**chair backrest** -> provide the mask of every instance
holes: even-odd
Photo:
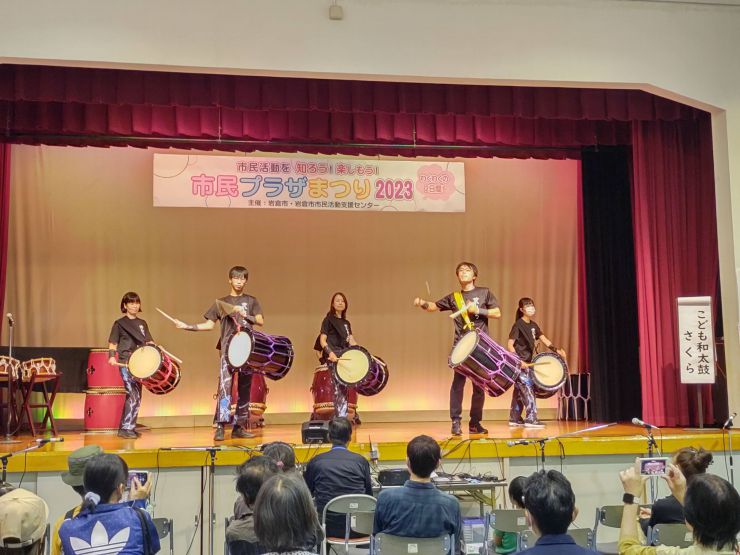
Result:
[[[614,528],[620,528],[624,505],[608,505],[606,506],[598,507],[596,510],[596,518],[595,527],[596,529],[599,525]]]
[[[505,532],[518,533],[530,528],[526,521],[525,511],[521,509],[496,509],[491,512],[490,525],[494,529]]]
[[[362,494],[349,494],[336,497],[329,501],[325,506],[323,511],[322,518],[325,521],[327,511],[344,514],[351,514],[365,512],[374,512],[377,501],[373,496]]]
[[[375,555],[407,555],[411,554],[432,555],[445,555],[451,552],[454,541],[454,536],[446,535],[434,538],[412,538],[396,536],[384,533],[379,533],[374,536],[372,553]]]
[[[672,546],[682,548],[686,548],[693,544],[693,533],[688,529],[684,523],[668,523],[666,524],[658,524],[648,530],[648,545],[659,545]]]
[[[567,533],[572,537],[576,544],[587,549],[593,550],[595,545],[594,541],[594,537],[593,530],[588,528],[574,528],[568,530]]]
[[[530,529],[519,532],[518,544],[517,551],[521,551],[533,547],[539,537],[537,533]]]
[[[165,518],[155,518],[152,519],[157,532],[160,539],[166,538],[171,532],[172,520]]]

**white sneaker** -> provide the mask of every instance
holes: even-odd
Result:
[[[524,423],[520,421],[509,421],[508,425],[513,428],[516,427],[523,427],[524,425]]]
[[[545,428],[545,424],[542,422],[538,420],[531,422],[525,422],[524,425],[525,428]]]

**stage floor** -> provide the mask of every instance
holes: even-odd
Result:
[[[405,448],[407,441],[419,434],[427,434],[439,441],[446,456],[451,458],[468,457],[473,458],[532,457],[537,447],[533,445],[508,446],[507,442],[522,439],[552,438],[546,445],[546,456],[560,455],[560,444],[568,456],[628,454],[638,455],[646,451],[646,441],[643,428],[628,424],[614,424],[550,421],[544,429],[509,428],[508,422],[485,422],[489,435],[451,437],[449,422],[368,423],[357,426],[349,448],[368,457],[371,442],[378,447],[380,462],[405,460]],[[84,445],[97,444],[107,451],[121,454],[129,464],[138,467],[189,467],[206,465],[208,456],[202,451],[180,451],[176,449],[213,446],[213,427],[195,427],[191,428],[162,428],[143,431],[142,437],[136,440],[120,439],[113,433],[64,432],[61,436],[65,441],[45,445],[39,449],[9,459],[9,472],[39,472],[65,470],[68,453]],[[279,440],[294,444],[298,459],[304,462],[330,446],[302,445],[300,425],[272,425],[258,430],[255,439],[227,440],[218,444],[223,449],[217,452],[217,465],[232,465],[241,463],[247,455],[262,444]],[[663,453],[670,453],[681,447],[690,445],[714,451],[723,451],[722,431],[715,429],[702,430],[675,428],[665,428],[655,432],[655,437]],[[30,435],[20,435],[17,443],[0,443],[0,455],[20,450],[36,443]],[[597,426],[602,428],[586,431]]]

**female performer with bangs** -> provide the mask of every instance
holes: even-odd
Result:
[[[335,373],[336,363],[344,350],[351,346],[358,345],[352,334],[351,324],[346,317],[348,302],[346,297],[342,292],[337,292],[332,297],[330,308],[322,322],[320,333],[315,348],[321,351],[320,362],[330,367],[334,388],[333,398],[335,417],[346,417],[348,409],[348,387],[338,381]]]
[[[137,316],[141,311],[141,300],[137,292],[127,292],[123,297],[120,304],[120,311],[125,315],[113,323],[109,338],[109,364],[119,367],[126,392],[126,398],[119,428],[118,436],[127,439],[136,439],[139,434],[135,431],[137,418],[141,402],[142,386],[140,382],[134,379],[127,367],[128,360],[135,349],[146,344],[154,344],[146,322]],[[119,361],[114,358],[117,352]]]

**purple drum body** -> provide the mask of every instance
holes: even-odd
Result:
[[[506,392],[515,382],[520,370],[520,359],[499,345],[486,334],[478,329],[464,334],[454,346],[449,358],[449,366],[459,373],[471,379],[474,384],[480,387],[490,396],[497,397]]]
[[[292,365],[294,354],[291,340],[283,336],[271,335],[265,334],[256,330],[252,330],[252,334],[253,344],[248,363],[251,368],[256,371],[262,373],[268,378],[274,380],[279,380],[286,376]]]

